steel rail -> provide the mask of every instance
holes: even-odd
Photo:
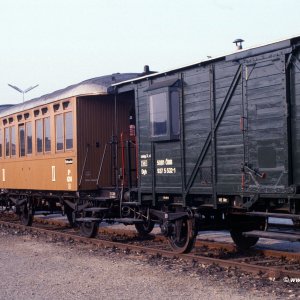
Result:
[[[195,247],[196,248],[206,247],[210,249],[223,249],[227,251],[236,251],[237,249],[234,243],[222,242],[207,240],[201,238],[196,240]],[[250,250],[258,254],[264,255],[266,257],[271,257],[291,259],[298,260],[300,261],[300,253],[283,251],[268,249],[260,249],[254,248]],[[119,228],[105,227],[99,227],[99,234],[112,234],[134,238],[139,236],[137,232],[131,230]],[[49,219],[44,219],[35,217],[35,221],[39,223],[52,225],[59,226],[65,226],[69,223],[61,220]],[[166,242],[167,239],[164,236],[156,234],[149,234],[153,236],[153,240],[157,241]]]
[[[34,234],[44,234],[44,235],[62,239],[66,241],[75,241],[80,243],[89,244],[99,247],[112,248],[128,251],[133,251],[161,257],[186,260],[209,265],[217,265],[226,268],[233,268],[241,270],[241,271],[253,274],[263,274],[273,278],[279,278],[285,276],[296,278],[300,278],[300,270],[296,271],[292,270],[286,270],[285,267],[269,267],[232,260],[228,260],[216,258],[206,257],[198,255],[188,254],[175,254],[174,252],[165,250],[152,248],[148,247],[122,243],[114,241],[110,241],[98,239],[92,239],[73,234],[35,227],[30,227],[15,223],[4,221],[0,221],[0,225],[3,227],[25,231]]]

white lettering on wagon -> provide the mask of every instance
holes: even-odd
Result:
[[[157,168],[157,174],[175,174],[176,172],[176,168]]]
[[[141,169],[141,174],[143,175],[147,175],[148,173],[147,169]]]
[[[173,164],[173,159],[169,159],[167,158],[165,159],[160,159],[156,161],[156,165],[159,166],[172,166]]]
[[[148,161],[146,160],[141,160],[141,167],[148,167]]]
[[[69,168],[67,171],[67,178],[66,178],[69,191],[72,187],[72,183],[71,185],[72,181],[72,176],[71,171]]]
[[[144,176],[148,175],[148,171],[147,169],[149,165],[149,163],[148,159],[151,159],[151,154],[149,153],[144,153],[146,154],[141,154],[140,157],[141,161],[140,159],[141,169],[141,175]]]
[[[156,165],[158,166],[157,171],[156,169],[157,174],[174,174],[176,173],[176,169],[177,168],[173,167],[173,159],[167,158],[165,159],[160,159],[156,160]]]

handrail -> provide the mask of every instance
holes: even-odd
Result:
[[[107,144],[105,144],[105,146],[101,161],[98,174],[97,178],[97,182],[96,183],[97,187],[99,187],[99,181],[102,171],[103,164],[106,152],[107,146]]]
[[[125,150],[124,141],[123,136],[124,138],[124,134],[122,131],[120,136],[121,144],[121,155],[122,153],[121,157],[122,161],[121,160],[122,174],[122,184],[121,182],[122,187],[124,187],[125,181]]]
[[[88,153],[89,149],[89,145],[88,143],[86,150],[85,158],[82,171],[80,178],[79,185],[80,188],[80,184],[81,185],[84,172],[86,164]]]

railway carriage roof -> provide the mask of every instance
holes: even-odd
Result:
[[[241,50],[237,50],[231,53],[207,59],[190,64],[171,69],[164,71],[148,75],[141,76],[136,78],[125,80],[125,81],[112,84],[112,87],[116,87],[130,84],[145,80],[151,79],[153,78],[167,75],[188,69],[194,67],[211,63],[219,60],[223,60],[230,61],[242,59],[261,54],[267,53],[273,51],[279,50],[290,47],[294,44],[300,42],[300,36],[293,37],[276,41],[266,44],[249,48],[246,48]]]
[[[135,73],[115,73],[115,74],[92,78],[81,82],[53,92],[34,99],[26,101],[22,103],[11,106],[5,107],[5,105],[1,111],[0,109],[0,117],[2,117],[22,111],[31,109],[38,106],[47,104],[55,101],[77,96],[100,95],[105,95],[109,94],[109,87],[114,83],[129,80],[137,77],[141,74]]]

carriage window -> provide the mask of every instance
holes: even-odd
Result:
[[[41,109],[43,115],[44,115],[48,112],[48,108],[46,107],[45,107]]]
[[[36,121],[36,144],[37,150],[35,150],[39,153],[43,152],[43,123],[41,119]]]
[[[163,136],[167,134],[167,123],[168,119],[167,100],[167,93],[162,93],[150,96],[150,116],[151,132],[151,136],[154,137]]]
[[[5,133],[5,156],[8,157],[10,156],[10,128],[5,128],[4,135]]]
[[[73,121],[72,112],[69,112],[65,114],[65,145],[66,149],[72,149],[73,147]]]
[[[64,148],[64,139],[63,116],[62,114],[58,114],[60,115],[56,115],[55,119],[56,135],[56,150],[59,151],[63,150]]]
[[[23,157],[24,155],[25,157],[25,129],[24,125],[19,125],[19,156]]]
[[[44,119],[44,142],[45,152],[47,152],[51,151],[51,143],[50,126],[50,117],[48,117]]]
[[[157,141],[162,140],[171,140],[179,138],[180,129],[179,100],[179,93],[177,89],[164,89],[164,92],[159,93],[151,95],[149,99],[150,117],[150,134],[152,139]]]
[[[69,109],[71,108],[71,104],[70,101],[65,101],[67,102],[63,102],[62,106],[63,104],[63,108],[64,110]]]
[[[15,126],[12,126],[11,129],[11,156],[15,156],[16,154],[16,131]]]
[[[54,104],[53,107],[54,112],[57,112],[59,110],[60,106],[59,102],[58,104]]]
[[[30,154],[32,154],[32,127],[31,122],[27,122],[29,123],[26,123],[26,151],[27,155]]]
[[[3,147],[2,148],[3,143],[2,140],[3,138],[2,133],[2,129],[0,129],[0,157],[2,157],[2,149]]]

